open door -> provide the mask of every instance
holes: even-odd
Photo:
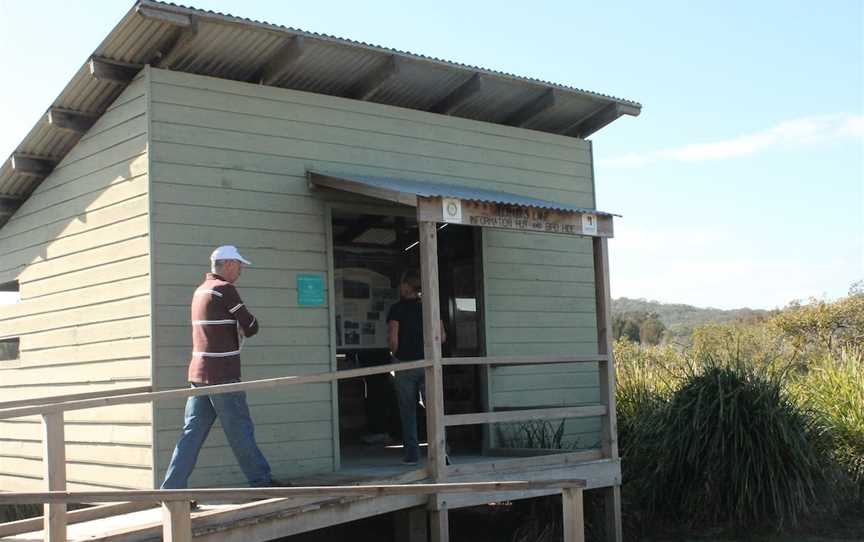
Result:
[[[419,271],[418,228],[415,218],[334,212],[332,226],[336,341],[338,369],[347,369],[391,363],[387,343],[387,314],[390,306],[398,300],[399,283],[406,270]],[[470,357],[484,355],[482,284],[480,229],[442,224],[439,231],[439,256],[440,308],[448,339],[443,346],[444,357]],[[399,464],[401,435],[399,415],[391,375],[386,374],[340,381],[338,393],[341,464],[345,467],[366,465]],[[444,396],[446,413],[476,412],[483,409],[483,396],[479,368],[475,366],[445,367],[444,378]],[[447,436],[452,451],[480,451],[481,443],[479,428],[474,426],[454,427]],[[425,428],[423,412],[418,411],[422,442]]]

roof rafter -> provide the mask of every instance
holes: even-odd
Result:
[[[277,82],[285,76],[296,64],[300,59],[306,50],[304,36],[296,35],[287,40],[276,51],[262,68],[258,70],[252,78],[252,81],[265,85],[271,85]]]
[[[126,84],[132,81],[143,66],[120,62],[94,56],[88,61],[91,76],[100,80]]]
[[[367,74],[349,88],[345,95],[346,97],[359,100],[367,100],[389,79],[398,73],[401,60],[395,55],[389,55],[383,64]]]
[[[47,176],[54,168],[56,163],[48,159],[44,158],[27,155],[19,153],[14,153],[10,159],[12,168],[16,173],[25,174],[43,177]]]
[[[429,110],[430,112],[449,115],[459,106],[483,89],[483,79],[479,72],[475,72],[470,78],[449,94],[432,106]]]
[[[555,89],[551,88],[547,88],[540,96],[527,103],[508,117],[503,123],[511,126],[522,127],[543,112],[555,105],[557,99]]]
[[[152,5],[138,5],[136,9],[137,13],[145,18],[181,27],[188,27],[192,22],[191,17],[184,14],[162,9],[158,6]]]
[[[12,215],[22,204],[25,198],[21,197],[4,196],[0,196],[0,215]],[[4,291],[1,288],[0,291]]]
[[[198,35],[198,25],[194,18],[190,18],[191,21],[189,25],[175,28],[171,36],[159,50],[155,53],[154,58],[150,63],[156,67],[165,68],[172,66],[180,55],[185,51],[189,49],[191,43]]]
[[[582,138],[584,139],[618,118],[625,115],[639,116],[641,109],[633,106],[629,106],[618,103],[609,103],[582,119],[574,123],[561,133],[564,135]]]
[[[48,124],[58,129],[70,131],[79,134],[84,134],[91,128],[98,118],[98,114],[78,111],[60,108],[52,107],[47,112],[45,119]]]

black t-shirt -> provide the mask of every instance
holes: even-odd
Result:
[[[401,361],[411,361],[423,359],[424,353],[422,306],[419,299],[402,299],[390,307],[387,318],[388,323],[393,320],[399,323],[398,342],[398,350],[394,354]]]

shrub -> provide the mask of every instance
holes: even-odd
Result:
[[[819,443],[838,464],[843,467],[851,480],[857,487],[859,497],[864,495],[864,425],[864,368],[858,361],[859,354],[851,353],[844,350],[837,358],[826,356],[820,362],[812,364],[807,372],[791,386],[800,405],[811,412],[814,424],[819,436]]]
[[[708,357],[700,370],[689,376],[652,418],[640,435],[647,438],[653,454],[654,468],[646,473],[643,486],[649,510],[669,518],[688,518],[691,522],[727,523],[739,526],[767,523],[780,527],[786,524],[796,524],[800,515],[816,505],[829,482],[826,465],[812,440],[813,432],[807,417],[786,395],[782,387],[782,373],[773,373],[735,359],[725,364]]]

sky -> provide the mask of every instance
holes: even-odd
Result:
[[[721,308],[777,308],[797,299],[836,298],[845,295],[853,282],[864,279],[864,2],[857,0],[800,1],[646,2],[623,0],[612,3],[580,1],[492,2],[439,0],[433,5],[390,1],[195,1],[195,6],[555,82],[637,101],[644,105],[640,117],[625,117],[592,135],[598,208],[621,214],[610,247],[612,297],[630,297]],[[78,69],[133,3],[119,0],[58,1],[0,0],[0,159],[7,158]]]

